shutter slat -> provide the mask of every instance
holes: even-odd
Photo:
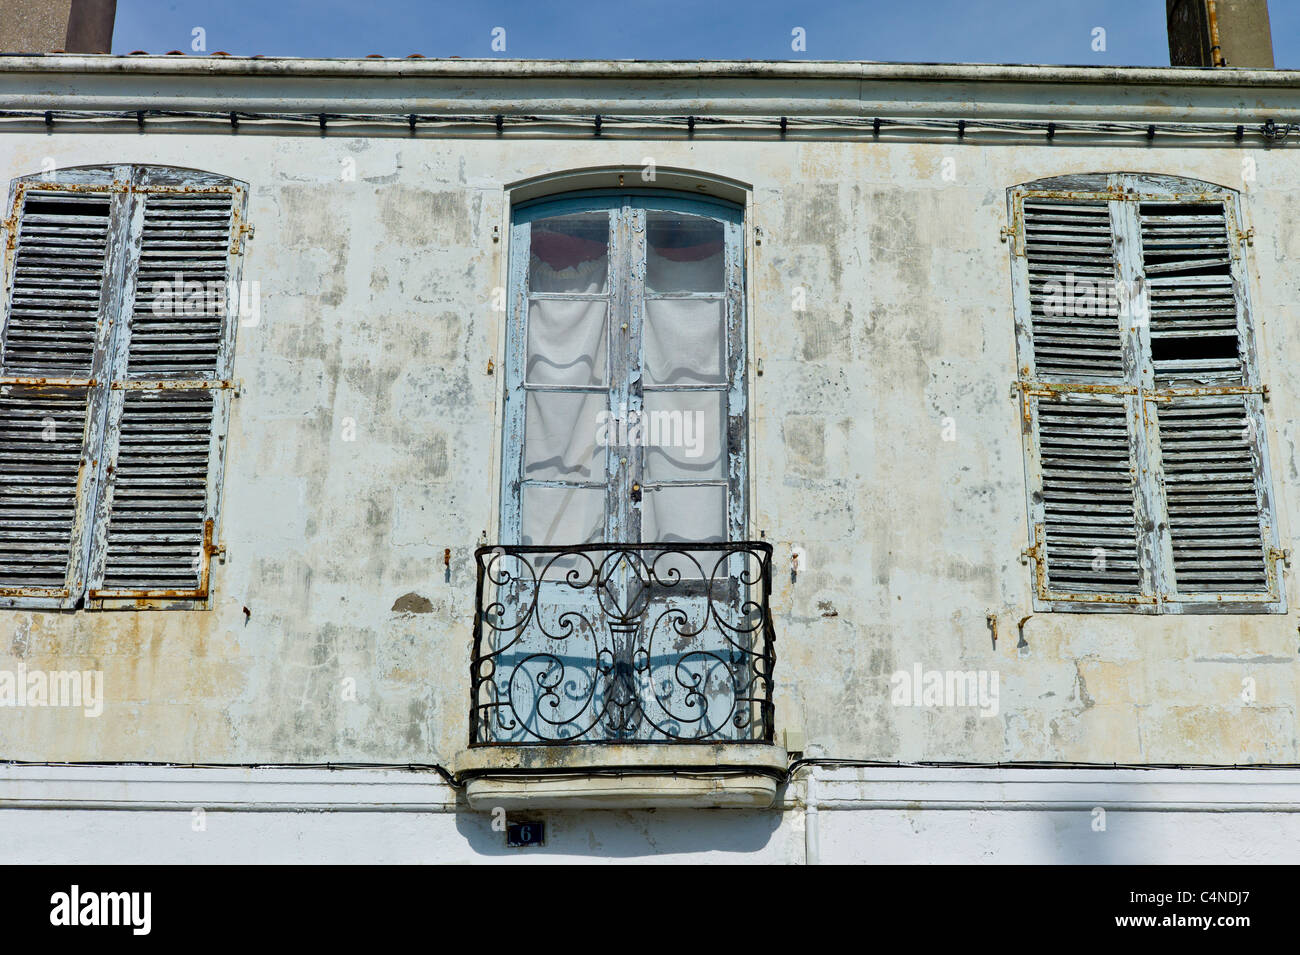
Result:
[[[1257,469],[1253,447],[1254,435],[1244,397],[1230,396],[1209,402],[1173,401],[1158,410],[1159,433],[1165,474],[1165,489],[1177,592],[1190,594],[1211,592],[1268,593],[1268,583],[1261,511],[1255,480]]]
[[[1039,376],[1069,380],[1082,376],[1119,377],[1123,372],[1120,331],[1115,300],[1109,293],[1115,276],[1114,241],[1107,204],[1103,201],[1036,199],[1024,200],[1024,244],[1028,273],[1035,367]]]
[[[1243,370],[1238,337],[1238,320],[1225,206],[1221,202],[1181,203],[1142,202],[1139,209],[1143,270],[1148,279],[1153,365],[1157,384],[1166,386],[1187,381],[1242,381]]]
[[[1052,593],[1138,594],[1141,586],[1136,533],[1135,504],[1127,414],[1123,405],[1097,402],[1040,400],[1037,404],[1037,435],[1040,452],[1047,582]]]
[[[110,196],[67,193],[30,189],[24,194],[18,228],[11,291],[3,344],[5,376],[89,378],[93,361],[110,220]]]
[[[10,592],[6,605],[72,607],[79,594],[72,589],[81,572],[80,517],[88,505],[80,499],[91,396],[89,387],[31,387],[12,385],[0,387],[0,589]],[[26,187],[20,205],[9,294],[3,332],[1,374],[7,377],[91,379],[101,320],[101,298],[107,269],[112,200],[107,192],[54,190]]]
[[[139,270],[136,283],[136,297],[131,322],[128,376],[134,379],[209,379],[215,376],[223,340],[227,303],[227,281],[234,207],[232,194],[219,192],[177,197],[161,194],[146,194]]]
[[[68,587],[74,529],[88,399],[88,389],[0,387],[0,589],[28,588],[57,594]]]
[[[208,507],[207,467],[214,408],[214,393],[204,390],[126,391],[119,428],[119,451],[112,476],[103,579],[97,590],[105,597],[108,591],[194,591],[200,586],[200,553],[204,543],[204,525]]]

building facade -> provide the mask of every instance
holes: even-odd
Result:
[[[1300,74],[1282,71],[771,63],[615,63],[60,56],[0,60],[0,174],[8,183],[0,421],[0,672],[0,830],[14,860],[292,860],[1285,861],[1300,857],[1296,594],[1288,556],[1297,519],[1295,323],[1300,241]],[[544,822],[544,846],[510,848],[504,824]]]

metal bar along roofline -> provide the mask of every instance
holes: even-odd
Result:
[[[507,116],[536,113],[751,116],[859,116],[1090,119],[1142,122],[1256,123],[1267,117],[1286,122],[1300,118],[1300,71],[801,61],[607,61],[411,59],[327,59],[84,55],[0,56],[0,110],[191,110],[271,112],[434,114],[489,113]]]
[[[1166,67],[1068,66],[1045,64],[918,63],[871,61],[810,60],[606,60],[414,58],[331,58],[158,55],[25,54],[0,57],[0,75],[18,72],[112,74],[331,76],[353,78],[360,76],[485,78],[534,77],[616,78],[626,76],[645,78],[871,79],[956,81],[1045,82],[1173,86],[1300,86],[1300,70]]]

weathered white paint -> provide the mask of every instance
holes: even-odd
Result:
[[[638,183],[645,161],[733,181],[746,192],[750,341],[765,373],[752,379],[752,533],[776,544],[777,722],[833,756],[912,761],[1081,761],[1101,763],[1299,763],[1296,589],[1288,573],[1286,616],[1034,615],[1018,652],[1015,622],[1030,611],[1031,571],[1018,560],[1029,539],[1017,405],[1008,396],[1016,361],[1007,248],[1000,240],[1007,186],[1049,176],[1118,169],[1188,176],[1241,189],[1248,256],[1282,547],[1297,524],[1300,316],[1294,293],[1300,248],[1300,159],[1295,147],[1118,143],[1098,135],[1036,145],[960,142],[936,132],[923,141],[745,139],[594,139],[577,128],[553,139],[267,135],[215,125],[206,133],[7,131],[0,135],[0,179],[41,171],[47,158],[61,166],[115,162],[199,167],[250,183],[246,280],[261,282],[261,321],[238,334],[222,529],[228,560],[216,568],[211,612],[0,613],[0,668],[102,669],[107,699],[100,719],[58,709],[0,709],[0,756],[32,760],[451,763],[466,743],[474,546],[495,534],[499,390],[502,347],[493,290],[505,287],[509,184],[598,166]],[[732,94],[756,111],[791,103],[867,116],[911,103],[912,115],[954,118],[975,109],[1023,116],[1218,120],[1300,114],[1296,74],[1215,73],[1237,85],[1209,86],[1187,72],[942,69],[808,66],[802,74],[757,70],[771,97],[717,75],[583,80],[511,67],[499,86],[421,63],[405,80],[345,64],[329,82],[295,66],[178,66],[172,96],[315,101],[334,111],[418,108],[409,90],[437,79],[492,112],[523,84],[585,115],[614,95],[627,109],[717,105]],[[823,860],[957,853],[956,833],[1005,861],[1101,852],[1084,811],[1045,809],[1028,843],[1014,811],[822,812]],[[690,854],[696,845],[768,859],[803,859],[802,815],[657,815],[646,837],[623,814],[559,816],[563,852]],[[445,859],[492,853],[480,817],[447,814],[436,837],[402,823],[381,836],[383,812],[340,835],[338,816],[239,815],[213,857],[257,844],[268,857],[323,838],[308,851],[404,859],[426,850]],[[1290,853],[1296,817],[1242,813],[1135,817],[1136,845],[1167,860]],[[118,59],[96,66],[0,62],[0,108],[117,105],[158,82],[153,61]],[[999,711],[892,706],[889,676],[916,666],[998,671]],[[18,854],[31,857],[58,824],[81,836],[111,821],[118,852],[146,854],[144,835],[165,816],[3,812]],[[198,851],[183,818],[179,837],[155,853]],[[791,311],[794,287],[806,289],[808,311]],[[793,549],[806,556],[792,582]],[[996,649],[985,620],[1000,622]]]
[[[134,767],[9,767],[0,772],[0,838],[7,863],[270,862],[344,863],[517,862],[749,862],[802,865],[806,858],[802,786],[791,786],[781,811],[693,810],[532,812],[506,818],[545,821],[548,839],[544,848],[508,849],[490,814],[457,809],[452,791],[433,776],[396,771],[179,769]],[[1294,863],[1300,860],[1300,771],[946,770],[906,768],[822,771],[820,862],[827,863],[1206,863]]]

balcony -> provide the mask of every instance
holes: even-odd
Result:
[[[476,793],[496,805],[538,805],[536,795],[562,791],[579,804],[626,805],[619,793],[636,791],[638,805],[756,805],[771,801],[786,755],[775,744],[773,703],[774,634],[769,607],[772,549],[767,542],[688,544],[655,543],[485,547],[477,550],[478,581],[471,674],[470,747],[459,763],[474,803]],[[667,781],[659,800],[648,777],[658,774]]]

